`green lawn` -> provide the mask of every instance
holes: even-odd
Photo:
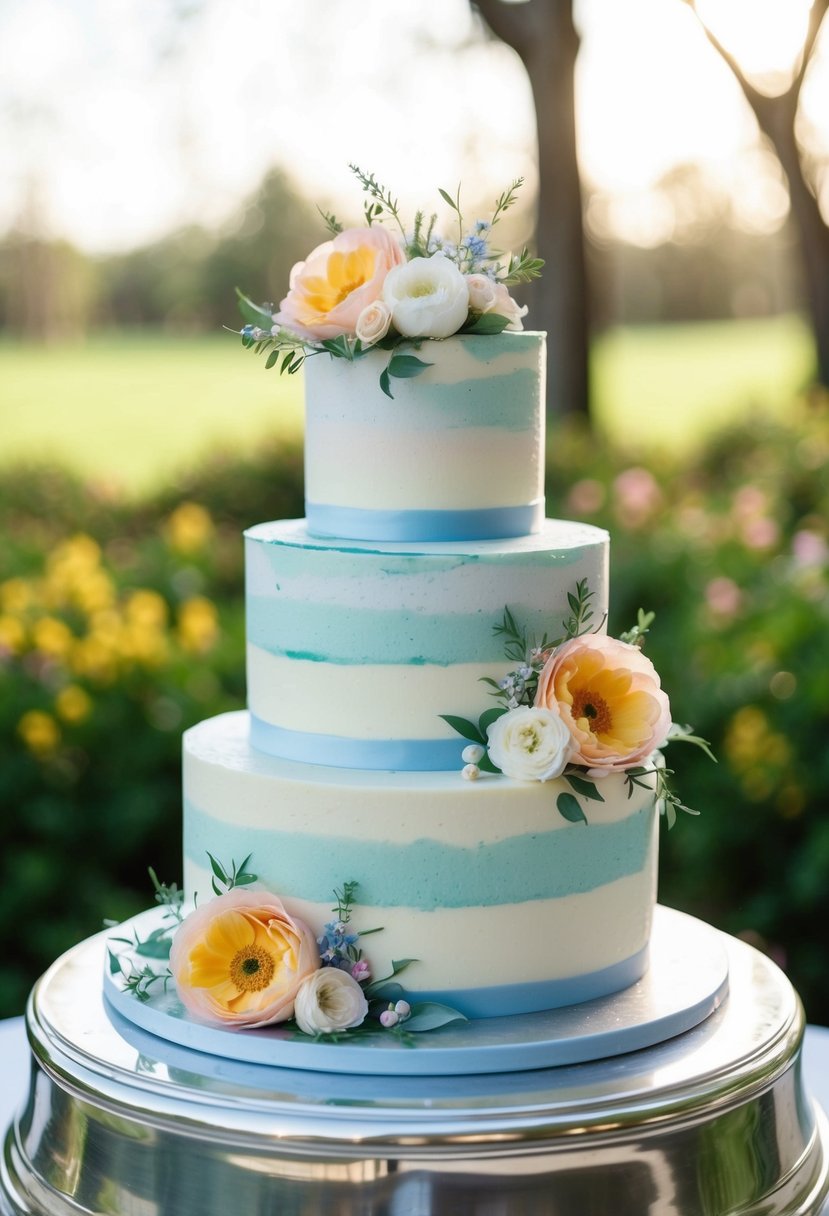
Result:
[[[302,415],[300,380],[264,371],[264,361],[244,351],[231,335],[186,338],[141,334],[96,337],[86,344],[51,346],[0,344],[0,462],[29,458],[60,460],[95,478],[139,491],[174,476],[176,470],[215,446],[248,448],[270,432],[299,433]],[[796,317],[763,320],[614,330],[599,340],[594,351],[595,419],[608,437],[634,447],[648,445],[685,449],[716,427],[749,415],[753,409],[784,410],[809,378],[814,359],[808,329]]]

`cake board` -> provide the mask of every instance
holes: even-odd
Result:
[[[158,1038],[108,1015],[100,985],[106,939],[99,935],[60,959],[37,986],[27,1011],[34,1077],[28,1100],[7,1137],[0,1192],[2,1216],[80,1216],[116,1211],[121,1216],[224,1216],[229,1210],[255,1216],[278,1212],[374,1216],[554,1216],[564,1213],[650,1216],[818,1216],[829,1187],[829,1132],[824,1118],[803,1087],[799,1064],[804,1017],[795,991],[772,962],[742,942],[720,936],[728,960],[729,992],[719,1006],[695,1027],[646,1049],[561,1067],[453,1076],[358,1076],[307,1069],[238,1064],[168,1042],[169,1059]]]

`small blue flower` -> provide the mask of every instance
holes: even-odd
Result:
[[[481,259],[485,256],[487,248],[486,240],[482,237],[477,235],[469,234],[463,239],[463,245],[470,255],[473,260],[477,260]]]
[[[491,224],[488,220],[478,219],[475,224],[475,232],[479,234],[490,231]]]

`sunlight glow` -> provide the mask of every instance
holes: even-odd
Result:
[[[798,62],[807,30],[812,0],[697,0],[698,14],[727,50],[735,56],[742,69],[771,94],[785,89]]]

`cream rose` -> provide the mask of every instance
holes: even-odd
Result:
[[[295,999],[294,1017],[301,1030],[307,1034],[330,1033],[357,1027],[363,1022],[368,1011],[368,1004],[360,984],[346,971],[333,967],[323,967],[307,978],[300,987]]]
[[[486,275],[479,273],[465,275],[469,296],[469,305],[472,310],[482,313],[492,310],[496,300],[496,283]]]
[[[573,747],[570,733],[559,715],[545,708],[522,706],[501,715],[488,729],[488,751],[490,759],[507,776],[522,781],[546,781],[560,776],[570,759]]]
[[[601,635],[590,634],[567,641],[551,653],[540,675],[535,704],[560,715],[572,737],[574,749],[573,762],[598,774],[623,770],[644,762],[666,739],[671,726],[670,705],[653,665],[635,646]]]
[[[364,346],[370,346],[381,340],[388,332],[391,321],[391,312],[382,300],[377,300],[367,306],[362,311],[356,322],[356,336]]]
[[[347,229],[313,250],[307,259],[293,267],[290,278],[290,289],[273,321],[300,337],[312,341],[343,336],[355,336],[358,319],[365,308],[380,298],[386,277],[390,270],[404,262],[404,253],[397,241],[382,227],[375,225],[367,228]]]
[[[446,338],[457,332],[467,319],[469,310],[469,292],[465,277],[454,263],[440,253],[428,258],[416,258],[389,271],[383,286],[383,298],[391,313],[392,323],[397,331],[405,337]]]
[[[315,935],[307,925],[288,914],[278,897],[265,892],[252,892],[235,888],[207,902],[186,917],[174,936],[170,956],[170,967],[180,999],[188,1011],[198,1018],[220,1026],[259,1027],[286,1020],[294,1013],[294,1001],[301,983],[321,966]]]
[[[520,307],[510,294],[506,286],[502,283],[495,283],[495,299],[489,311],[508,318],[509,322],[506,329],[510,331],[523,331],[522,319],[528,312],[528,306]]]

